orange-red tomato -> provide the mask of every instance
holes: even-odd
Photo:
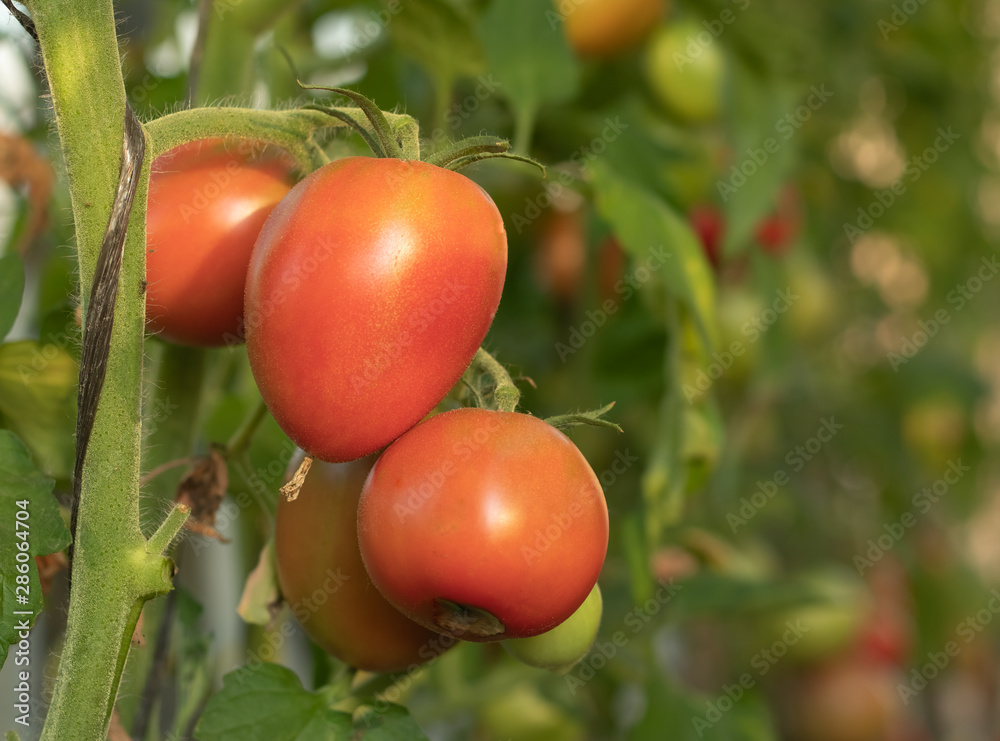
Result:
[[[364,487],[358,513],[360,550],[371,578],[385,597],[404,614],[429,628],[471,641],[490,641],[539,635],[562,623],[580,607],[597,581],[607,550],[609,528],[607,507],[601,487],[586,459],[564,434],[530,415],[460,408],[424,421],[389,447],[376,463]]]
[[[578,298],[586,265],[586,235],[584,214],[580,211],[566,212],[556,211],[543,223],[534,258],[536,273],[541,284],[555,300],[565,304],[571,304]]]
[[[385,601],[370,581],[359,553],[356,528],[358,499],[365,479],[375,459],[370,457],[347,464],[314,463],[296,500],[289,502],[281,497],[277,511],[275,538],[278,577],[283,595],[306,632],[322,648],[351,666],[370,671],[397,671],[428,661],[450,646],[453,642],[412,622]],[[290,471],[295,469],[302,460],[300,456],[292,460]]]
[[[423,418],[445,396],[467,368],[489,328],[499,304],[506,272],[507,244],[503,221],[492,200],[477,184],[458,173],[418,161],[349,157],[321,167],[296,186],[267,219],[254,249],[246,284],[246,333],[250,364],[264,401],[283,431],[309,454],[326,461],[349,461],[383,448]]]
[[[239,341],[239,326],[243,311],[244,284],[254,242],[267,216],[292,187],[292,163],[285,157],[253,155],[262,144],[205,139],[177,147],[158,157],[151,166],[147,216],[147,280],[146,305],[148,327],[174,343],[198,346],[217,346]]]
[[[666,0],[555,0],[556,8],[565,21],[567,38],[577,53],[584,56],[609,57],[625,51],[639,43],[659,21],[665,11]]]

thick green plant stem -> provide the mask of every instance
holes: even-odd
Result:
[[[171,562],[160,554],[150,554],[139,526],[140,403],[144,321],[145,209],[148,162],[144,166],[128,230],[105,381],[82,474],[66,639],[47,720],[42,733],[43,741],[97,741],[105,737],[138,608],[144,599],[171,589]],[[82,296],[88,297],[117,185],[125,115],[125,97],[111,0],[35,0],[28,5],[38,34],[68,178],[76,231]],[[166,531],[160,531],[160,541],[168,540]]]

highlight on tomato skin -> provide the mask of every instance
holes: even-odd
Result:
[[[461,174],[419,161],[349,156],[324,166],[300,182],[276,208],[263,227],[252,256],[246,283],[246,337],[251,369],[265,403],[285,433],[313,457],[332,462],[350,461],[383,448],[421,420],[457,383],[483,341],[498,308],[506,276],[507,242],[503,221],[493,201],[480,186]]]
[[[362,556],[373,581],[385,597],[404,614],[430,629],[465,640],[485,642],[539,635],[561,624],[580,607],[598,580],[607,550],[609,527],[607,506],[599,481],[580,451],[563,433],[530,415],[465,408],[442,413],[409,431],[382,454],[365,484],[358,513],[358,535]]]
[[[203,139],[177,147],[156,158],[151,167],[147,213],[146,299],[147,327],[167,341],[190,346],[219,346],[241,342],[240,336],[244,286],[253,245],[262,226],[271,211],[292,188],[296,168],[290,157],[258,142]]]
[[[375,460],[371,456],[351,463],[333,464],[315,460],[295,501],[288,502],[282,497],[279,501],[276,517],[275,542],[278,578],[282,593],[305,632],[321,648],[351,666],[362,670],[386,672],[404,670],[431,660],[458,642],[421,627],[392,607],[376,590],[364,568],[357,542],[357,505],[363,483]],[[290,462],[288,479],[304,457],[300,452]]]

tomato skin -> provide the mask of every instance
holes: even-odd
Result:
[[[565,13],[566,34],[571,46],[579,55],[604,58],[614,56],[636,45],[648,34],[665,12],[666,0],[573,0],[571,6]]]
[[[292,187],[292,163],[286,158],[255,158],[250,155],[251,142],[227,143],[220,139],[205,139],[177,147],[158,157],[151,166],[147,216],[146,312],[148,328],[174,343],[196,346],[218,346],[238,341],[246,273],[254,243],[267,216]]]
[[[536,636],[564,622],[585,600],[598,579],[607,550],[609,528],[607,507],[600,484],[583,455],[563,433],[529,415],[473,409],[458,409],[441,414],[415,427],[384,452],[365,483],[358,514],[359,547],[371,578],[386,598],[404,614],[431,629],[471,641],[489,641]],[[487,611],[504,625],[502,632],[480,635],[454,628],[441,619],[438,598]]]
[[[486,334],[498,307],[505,278],[507,246],[503,221],[492,200],[477,184],[457,173],[417,161],[349,157],[324,166],[300,182],[278,206],[263,227],[252,257],[246,285],[246,331],[250,365],[266,405],[287,435],[312,456],[332,462],[350,461],[384,447],[423,418],[448,392],[468,366]]]
[[[306,632],[318,646],[351,666],[368,671],[397,671],[428,661],[453,643],[405,618],[385,600],[367,577],[357,544],[357,504],[364,481],[374,462],[374,456],[345,464],[314,463],[296,500],[289,503],[281,496],[277,509],[275,539],[278,577],[282,593]],[[290,471],[297,467],[302,458],[301,453],[292,460]],[[313,596],[317,591],[326,595],[322,604]]]

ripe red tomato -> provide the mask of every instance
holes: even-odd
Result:
[[[266,405],[287,435],[311,455],[330,462],[352,460],[380,449],[414,425],[444,397],[468,366],[490,327],[500,300],[506,271],[507,243],[502,219],[489,195],[461,174],[418,161],[350,157],[328,164],[301,181],[276,208],[262,230],[253,253],[246,285],[246,331],[250,365]]]
[[[271,210],[291,190],[293,165],[286,157],[253,155],[263,146],[248,141],[227,143],[220,139],[205,139],[177,147],[155,159],[151,168],[147,216],[147,278],[146,307],[148,327],[166,339],[184,345],[215,346],[238,341],[239,322],[243,312],[243,295],[246,273],[255,239]]]
[[[637,44],[656,24],[665,11],[666,0],[556,0],[556,6],[565,20],[567,37],[572,47],[582,56],[609,57],[620,53]]]
[[[539,419],[523,414],[459,408],[439,415],[415,427],[386,450],[374,467],[363,489],[358,515],[360,551],[373,581],[386,598],[406,615],[429,628],[471,641],[489,641],[538,635],[562,623],[580,607],[597,581],[607,550],[609,528],[607,507],[601,486],[585,458],[565,435]]]
[[[353,667],[371,671],[397,671],[428,661],[452,644],[449,640],[414,623],[386,602],[372,584],[362,562],[357,541],[357,506],[363,483],[374,462],[374,456],[346,464],[314,463],[296,500],[288,503],[282,496],[277,509],[275,538],[278,577],[283,595],[306,632],[320,647]],[[301,461],[301,454],[289,465],[293,472]]]

